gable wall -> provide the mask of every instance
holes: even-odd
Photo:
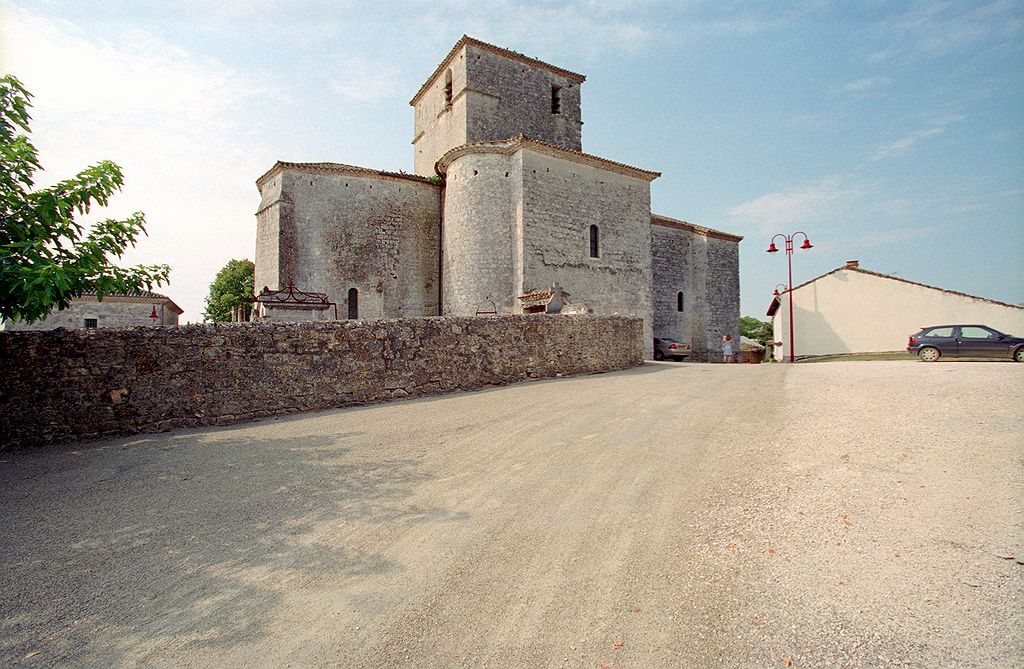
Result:
[[[284,288],[290,280],[301,291],[326,293],[329,300],[337,304],[340,317],[347,315],[347,298],[350,287],[359,290],[359,318],[387,318],[437,315],[438,301],[440,187],[431,184],[370,174],[346,173],[311,173],[285,169],[265,187],[281,189],[278,222],[265,222],[257,243],[257,287]],[[277,277],[277,285],[266,282]]]
[[[738,242],[712,237],[681,228],[652,224],[652,289],[654,336],[671,337],[690,344],[693,360],[720,360],[722,336],[729,334],[739,341]],[[680,290],[684,296],[684,308],[682,312],[677,311],[677,294]]]

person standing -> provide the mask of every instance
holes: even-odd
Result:
[[[731,334],[727,334],[723,337],[722,346],[722,363],[729,363],[733,362],[733,347],[734,343]]]

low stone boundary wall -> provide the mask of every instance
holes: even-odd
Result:
[[[0,332],[0,448],[194,426],[226,424],[263,417],[506,384],[526,379],[619,370],[643,363],[643,326],[641,318],[541,315],[488,318],[438,318],[274,324],[195,325],[169,328],[147,327],[117,330],[61,330],[42,332]]]

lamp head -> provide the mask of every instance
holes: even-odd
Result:
[[[778,252],[778,250],[774,242],[773,240],[766,252],[770,253],[774,253]]]
[[[809,249],[813,248],[813,247],[809,241],[809,239],[805,237],[805,241],[803,243],[800,248],[803,249]]]

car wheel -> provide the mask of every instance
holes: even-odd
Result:
[[[941,354],[938,349],[930,347],[925,347],[920,350],[918,355],[921,361],[928,362],[934,362],[939,359]]]
[[[662,361],[664,359],[664,355],[661,351],[655,350],[654,355],[654,360],[658,361]]]
[[[1014,353],[1013,358],[1016,362],[1020,362],[1024,363],[1024,346],[1017,348]]]

